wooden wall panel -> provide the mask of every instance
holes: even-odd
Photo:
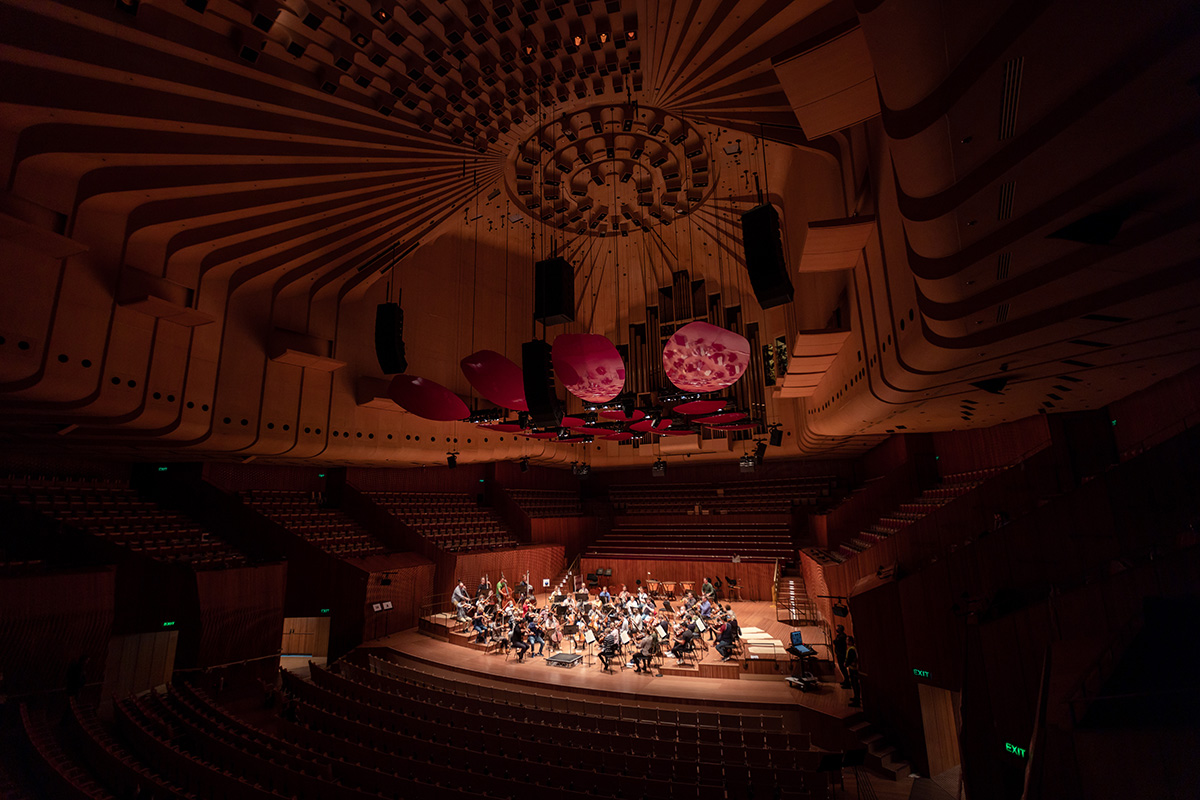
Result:
[[[450,492],[475,494],[483,491],[485,484],[479,481],[490,479],[493,465],[482,463],[462,463],[453,470],[443,465],[406,469],[349,467],[346,471],[346,482],[363,491]]]
[[[718,483],[727,485],[745,481],[757,481],[819,476],[837,476],[845,486],[852,482],[856,474],[856,462],[847,459],[774,461],[770,458],[772,448],[768,448],[767,460],[752,473],[739,473],[735,461],[685,465],[674,462],[670,463],[665,478],[651,478],[649,465],[615,470],[594,470],[581,488],[586,495],[603,494],[610,485],[646,484],[654,480],[666,483]]]
[[[83,654],[89,657],[88,682],[98,681],[106,658],[107,644],[113,628],[116,572],[114,567],[101,567],[92,570],[30,575],[6,575],[0,578],[0,669],[5,677],[5,689],[9,695],[63,688],[69,663]]]
[[[1200,424],[1200,368],[1193,369],[1163,381],[1109,405],[1110,418],[1115,421],[1113,431],[1122,459],[1126,459],[1187,429]]]
[[[439,584],[434,588],[437,595],[452,592],[457,579],[463,580],[473,594],[481,576],[489,575],[494,586],[503,572],[510,585],[515,585],[528,569],[531,581],[538,593],[545,592],[541,587],[542,578],[553,580],[567,567],[562,544],[550,544],[491,551],[478,551],[456,554],[448,554],[450,561],[445,576],[439,571]]]
[[[935,451],[938,457],[940,474],[947,475],[1010,464],[1051,443],[1050,429],[1046,415],[1036,415],[1018,421],[984,428],[932,433]]]
[[[279,633],[283,625],[287,570],[286,563],[261,566],[196,572],[200,627],[200,643],[196,666],[206,666],[240,661],[276,653]]]
[[[928,775],[936,776],[960,763],[957,729],[953,697],[950,691],[921,683],[917,684],[920,701],[928,762]]]
[[[225,490],[235,492],[250,490],[284,490],[325,491],[325,479],[318,476],[323,472],[327,472],[325,468],[261,464],[235,464],[219,462],[206,462],[203,466],[203,479]]]
[[[527,472],[521,472],[517,463],[506,461],[500,461],[493,464],[495,480],[498,484],[507,488],[566,490],[578,492],[580,488],[580,480],[567,468],[554,468],[531,465]]]
[[[530,519],[530,543],[535,545],[542,544],[556,544],[563,546],[565,559],[570,562],[590,544],[598,538],[604,527],[598,518],[585,516],[577,517],[542,517]]]
[[[170,682],[173,676],[175,656],[179,632],[171,630],[112,637],[109,643],[104,669],[104,681],[100,699],[120,698]]]
[[[648,577],[655,580],[694,580],[698,591],[704,576],[719,576],[724,583],[726,576],[736,577],[742,589],[741,595],[743,600],[771,600],[775,568],[774,561],[743,561],[736,566],[726,559],[621,559],[602,557],[586,557],[581,560],[580,572],[585,576],[599,568],[611,568],[614,574],[600,583],[618,589],[624,583],[631,591],[635,589],[637,580],[646,581]]]

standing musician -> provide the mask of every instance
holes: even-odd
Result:
[[[511,602],[512,598],[511,591],[506,580],[502,572],[502,575],[496,586],[496,593],[501,599],[507,602]]]
[[[476,592],[476,598],[483,597],[487,595],[491,590],[491,585],[487,576],[482,576]]]
[[[708,577],[704,577],[701,591],[703,598],[707,600],[711,603],[715,601],[716,590],[713,584]]]
[[[453,591],[452,596],[452,600],[457,612],[457,617],[460,622],[466,621],[468,608],[470,604],[470,598],[465,586],[464,582],[460,580]]]

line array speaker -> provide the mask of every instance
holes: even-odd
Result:
[[[573,267],[562,257],[555,257],[535,263],[535,291],[534,316],[536,320],[546,325],[560,324],[575,321],[575,292]]]
[[[530,421],[537,427],[552,427],[560,425],[563,415],[563,408],[555,392],[554,375],[551,355],[552,349],[550,343],[542,340],[533,340],[522,344],[522,361],[523,383]]]
[[[375,350],[380,369],[386,374],[405,373],[408,367],[403,339],[403,311],[398,303],[382,303],[377,306],[375,325]]]
[[[765,309],[792,302],[794,290],[783,254],[780,221],[777,211],[770,203],[755,207],[741,216],[746,267],[754,293],[761,307]]]

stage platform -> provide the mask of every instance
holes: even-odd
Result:
[[[849,693],[831,679],[824,681],[817,692],[803,693],[787,685],[786,679],[791,673],[791,658],[721,662],[714,648],[701,653],[697,667],[678,667],[670,657],[663,658],[663,670],[647,674],[614,664],[611,672],[605,672],[594,654],[572,667],[553,666],[542,658],[526,656],[523,662],[452,635],[454,619],[423,620],[422,630],[409,630],[364,643],[363,648],[387,648],[416,663],[479,683],[536,687],[550,693],[563,692],[638,704],[659,703],[691,707],[740,709],[782,713],[801,730],[812,731],[827,747],[850,746],[838,743],[853,742],[848,727],[858,715],[858,710],[848,706]],[[775,610],[770,602],[733,603],[741,626],[760,629],[784,642],[793,627],[775,620]],[[814,638],[819,633],[814,627],[803,631]]]

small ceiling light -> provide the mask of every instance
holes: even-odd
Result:
[[[607,43],[608,39],[608,35],[609,34],[601,32],[599,38],[601,43]]]
[[[374,13],[375,18],[381,23],[386,23],[391,17],[390,13],[384,8],[380,7]]]
[[[573,41],[574,45],[577,47],[581,46],[583,42],[583,38],[580,36],[574,36]]]
[[[368,43],[368,39],[365,34],[361,33],[354,34],[353,40],[356,45],[360,47],[365,47]]]
[[[627,40],[632,41],[636,39],[637,35],[635,30],[628,30],[625,35]]]

